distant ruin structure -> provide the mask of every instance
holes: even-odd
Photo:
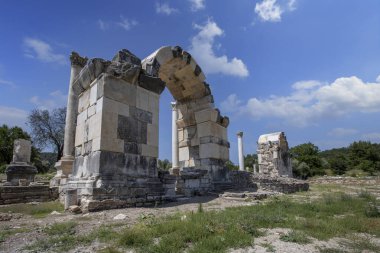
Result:
[[[14,141],[13,158],[11,164],[7,166],[5,171],[7,176],[7,181],[6,185],[12,185],[16,186],[21,185],[26,186],[33,182],[34,182],[34,178],[37,173],[37,169],[30,164],[31,152],[31,143],[29,140],[21,139],[17,139]]]
[[[259,174],[268,176],[273,177],[292,177],[292,168],[289,150],[288,143],[284,132],[277,132],[275,133],[265,134],[260,136],[257,143],[258,147],[257,151],[259,168]]]

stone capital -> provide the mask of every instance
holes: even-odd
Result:
[[[243,132],[238,132],[237,135],[239,137],[243,137]]]
[[[70,56],[71,65],[73,66],[74,65],[79,66],[83,68],[87,62],[88,60],[88,58],[86,57],[81,57],[77,52],[73,51]]]
[[[177,110],[177,102],[171,102],[171,107],[173,111],[176,110]]]

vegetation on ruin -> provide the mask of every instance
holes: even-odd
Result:
[[[57,223],[43,230],[48,238],[38,240],[27,248],[35,251],[50,250],[63,252],[80,245],[88,245],[96,240],[105,243],[106,247],[100,252],[122,252],[126,249],[133,249],[137,252],[196,252],[225,252],[231,248],[243,248],[253,245],[256,238],[264,235],[262,228],[285,228],[292,229],[288,233],[281,235],[281,240],[308,245],[315,238],[321,240],[327,240],[335,237],[348,238],[345,247],[378,252],[380,248],[364,238],[352,237],[359,233],[380,237],[380,213],[376,207],[380,204],[376,198],[367,192],[359,192],[353,196],[332,188],[326,190],[316,199],[315,191],[321,191],[317,188],[308,193],[304,193],[294,196],[283,196],[272,198],[259,205],[228,208],[223,211],[205,211],[200,204],[197,211],[177,214],[158,218],[153,216],[145,215],[135,225],[124,225],[115,227],[103,225],[86,235],[79,233],[78,224],[74,222]],[[321,252],[338,252],[333,249],[321,249]],[[268,245],[268,249],[274,249]]]
[[[0,213],[19,213],[23,214],[30,215],[35,218],[41,218],[45,217],[49,214],[54,211],[61,212],[64,210],[63,205],[58,201],[52,201],[52,202],[30,203],[24,204],[24,203],[8,205],[0,206]]]

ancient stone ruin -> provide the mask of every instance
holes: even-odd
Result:
[[[31,152],[31,143],[29,140],[21,139],[17,139],[14,141],[13,158],[11,164],[6,167],[7,182],[6,185],[17,185],[15,186],[21,185],[26,186],[33,182],[34,182],[34,178],[37,173],[37,169],[30,164]]]
[[[76,189],[79,204],[93,206],[112,205],[121,206],[140,205],[150,202],[155,202],[174,197],[177,194],[190,195],[204,193],[228,182],[228,171],[224,164],[229,158],[229,144],[227,137],[228,118],[221,116],[219,110],[215,108],[212,94],[201,69],[191,55],[178,47],[162,47],[142,61],[126,49],[119,51],[111,61],[96,58],[88,60],[75,53],[71,55],[72,68],[71,73],[65,133],[64,157],[56,165],[58,172],[51,184],[60,186],[63,193],[69,189]],[[176,101],[174,109],[178,118],[175,122],[178,145],[178,163],[172,171],[173,176],[166,172],[157,172],[159,99],[160,95],[166,86]]]
[[[18,139],[14,141],[13,159],[10,165],[7,166],[6,171],[7,178],[6,182],[0,184],[0,205],[5,204],[23,203],[32,202],[40,202],[53,200],[58,197],[58,188],[50,188],[49,185],[41,182],[35,182],[35,176],[38,170],[30,163],[31,151],[31,142],[23,139]]]
[[[259,174],[268,176],[273,177],[292,177],[292,168],[288,144],[284,132],[278,132],[274,133],[266,134],[260,136],[258,140],[258,150],[257,150],[259,169]]]

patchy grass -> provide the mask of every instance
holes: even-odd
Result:
[[[7,238],[13,235],[18,233],[22,233],[30,231],[30,229],[24,228],[12,228],[7,226],[5,227],[0,227],[0,243],[4,242]]]
[[[311,239],[309,238],[303,233],[299,231],[295,231],[293,230],[289,232],[289,233],[281,235],[279,239],[285,242],[291,242],[301,244],[306,244],[311,243]]]
[[[71,235],[75,234],[75,229],[77,225],[77,223],[73,221],[69,221],[67,222],[59,223],[55,223],[49,226],[44,229],[44,232],[49,235],[61,235],[66,234]]]
[[[63,212],[64,211],[64,207],[63,206],[60,202],[56,201],[52,201],[50,202],[43,202],[35,204],[27,203],[14,204],[5,206],[0,206],[0,213],[18,213],[30,215],[34,217],[35,218],[41,218],[45,217],[53,211]]]
[[[276,252],[276,250],[274,246],[270,243],[261,243],[260,246],[261,246],[267,249],[265,250],[268,252]]]
[[[366,252],[380,252],[380,247],[375,244],[372,242],[370,237],[368,236],[362,237],[364,236],[350,236],[349,239],[349,241],[343,242],[342,245],[352,250],[351,252],[357,253]]]
[[[158,218],[151,214],[141,214],[138,223],[130,227],[123,225],[116,228],[111,226],[103,226],[86,235],[79,236],[75,232],[75,225],[65,224],[56,225],[45,232],[49,238],[37,241],[32,247],[36,251],[48,250],[55,251],[66,251],[78,245],[87,245],[96,240],[107,243],[108,247],[101,252],[119,252],[119,249],[132,249],[136,252],[187,252],[191,253],[210,252],[224,252],[231,248],[244,248],[252,245],[255,238],[263,235],[259,228],[289,228],[293,231],[283,236],[282,240],[299,243],[308,243],[312,237],[322,240],[327,240],[334,237],[347,237],[356,233],[366,233],[380,237],[380,219],[367,214],[366,208],[370,202],[379,205],[372,196],[357,196],[336,192],[325,193],[319,200],[309,200],[305,202],[298,202],[286,196],[277,197],[267,201],[260,205],[228,208],[223,211],[204,211],[202,205],[198,206],[198,211],[178,214]],[[371,249],[372,245],[362,246],[359,242],[351,247],[358,248],[366,248]]]

